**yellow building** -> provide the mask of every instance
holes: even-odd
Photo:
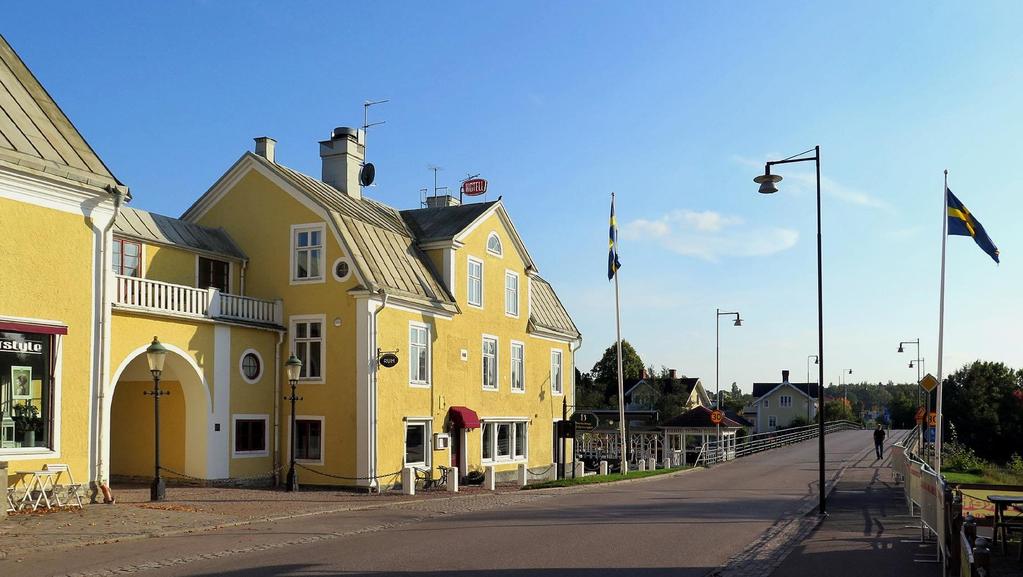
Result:
[[[579,332],[551,287],[541,276],[501,201],[461,205],[449,196],[430,198],[428,208],[400,211],[364,197],[358,179],[364,156],[363,132],[339,127],[321,144],[322,180],[311,177],[275,163],[275,141],[257,137],[255,153],[245,153],[182,217],[189,222],[223,228],[249,254],[247,294],[283,300],[288,349],[303,360],[296,438],[304,483],[394,485],[403,467],[457,466],[462,473],[493,464],[499,477],[513,475],[520,464],[547,472],[557,459],[555,424],[574,397],[574,354],[581,342]],[[377,361],[387,352],[399,356],[397,366],[386,368]],[[288,453],[290,424],[285,424],[281,444]]]
[[[0,462],[8,462],[8,481],[19,483],[19,472],[67,462],[80,482],[153,476],[153,399],[142,394],[154,385],[143,353],[155,334],[170,351],[161,379],[161,464],[166,477],[269,480],[290,458],[292,428],[303,483],[379,487],[397,484],[400,469],[458,466],[461,472],[493,465],[499,476],[512,476],[521,464],[549,477],[559,449],[555,425],[574,396],[574,354],[582,338],[550,285],[541,276],[501,201],[461,205],[450,197],[434,197],[427,208],[400,211],[363,197],[358,181],[364,153],[361,131],[338,129],[321,146],[322,180],[274,163],[274,140],[257,138],[256,154],[246,152],[179,220],[126,206],[131,198],[6,43],[0,42],[0,235]],[[303,359],[298,416],[293,425],[281,399],[287,384],[282,361],[293,353]],[[379,359],[397,355],[397,365],[386,368]]]

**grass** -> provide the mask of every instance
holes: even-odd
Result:
[[[581,477],[560,479],[534,484],[527,485],[522,488],[527,490],[595,484],[609,483],[629,479],[637,479],[656,476],[685,470],[692,467],[682,467],[678,468],[638,471],[633,471],[626,474],[619,473],[604,475],[590,475]]]
[[[962,472],[943,469],[942,474],[948,482],[955,484],[976,484],[999,485],[1023,485],[1023,475],[1019,475],[1005,469],[998,467],[992,467],[979,471]]]

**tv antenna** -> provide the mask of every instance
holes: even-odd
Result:
[[[364,110],[364,122],[363,127],[364,134],[368,129],[368,128],[386,123],[386,121],[380,121],[372,123],[369,122],[369,110],[372,106],[389,102],[389,99],[383,99],[374,101],[370,100],[366,100],[363,104]]]
[[[427,169],[433,171],[434,179],[433,196],[437,196],[437,194],[440,189],[438,185],[438,171],[443,170],[443,168],[439,166],[430,164],[432,165],[427,165]]]

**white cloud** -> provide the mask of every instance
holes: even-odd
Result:
[[[626,223],[621,229],[622,239],[634,241],[652,241],[675,253],[715,261],[723,257],[738,257],[763,256],[787,250],[797,243],[799,235],[795,230],[775,227],[757,228],[746,227],[742,218],[724,215],[711,211],[674,210],[654,220],[638,219]]]

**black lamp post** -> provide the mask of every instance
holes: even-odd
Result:
[[[815,148],[782,160],[766,162],[764,174],[754,178],[754,182],[760,185],[759,192],[763,194],[777,193],[777,183],[782,180],[781,175],[771,175],[771,166],[783,164],[814,161],[816,169],[817,258],[818,334],[818,356],[819,370],[818,401],[819,411],[823,413],[824,405],[823,377],[824,373],[824,365],[823,344],[824,340],[823,323],[823,301],[821,211],[820,146]],[[819,515],[826,515],[825,474],[825,426],[823,414],[819,418]],[[812,152],[813,156],[805,156]]]
[[[291,394],[283,399],[291,402],[290,461],[286,481],[286,491],[293,492],[299,490],[296,468],[297,436],[296,409],[296,401],[304,399],[296,395],[296,388],[303,364],[301,360],[292,353],[285,364],[287,375],[291,389]]]
[[[154,435],[155,439],[154,456],[154,477],[151,487],[151,501],[161,501],[165,499],[166,484],[161,476],[160,453],[160,421],[159,400],[161,396],[168,395],[169,391],[159,389],[159,384],[165,361],[167,350],[158,340],[156,336],[146,351],[148,364],[154,383],[152,391],[145,391],[144,394],[154,397]]]
[[[809,388],[810,381],[810,360],[813,359],[815,364],[819,364],[819,359],[818,355],[808,355],[807,360],[807,375],[806,379],[807,385],[807,394],[808,398],[807,403],[807,421],[808,425],[812,423],[811,416],[810,386]]]
[[[723,316],[735,316],[733,326],[739,327],[743,325],[739,312],[723,312],[719,309],[716,309],[716,368],[715,387],[716,391],[715,410],[721,410],[721,399],[719,381],[720,357],[720,318]],[[721,451],[721,430],[720,423],[717,424],[717,442],[719,455],[723,454]]]

